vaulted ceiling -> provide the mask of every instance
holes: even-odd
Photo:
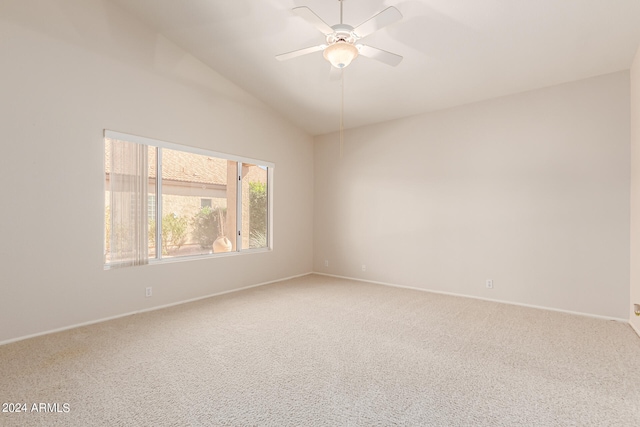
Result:
[[[355,127],[613,72],[629,68],[640,41],[640,0],[343,0],[344,22],[355,26],[386,7],[395,5],[404,18],[363,39],[363,43],[402,55],[404,60],[395,68],[360,55],[344,72],[345,127]],[[228,79],[271,106],[290,121],[313,135],[335,131],[339,128],[340,82],[329,78],[329,64],[319,51],[281,63],[273,57],[278,54],[324,43],[324,35],[290,10],[296,6],[307,6],[331,26],[339,22],[339,1],[333,0],[113,0]]]

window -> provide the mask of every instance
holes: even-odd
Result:
[[[105,265],[109,267],[144,264],[163,260],[270,249],[271,204],[270,199],[273,164],[266,162],[232,156],[109,131],[105,131]]]

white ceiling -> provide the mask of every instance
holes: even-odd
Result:
[[[405,59],[396,68],[359,56],[345,71],[345,128],[355,127],[622,70],[629,68],[640,41],[640,0],[344,0],[344,22],[355,26],[386,7],[394,5],[404,15],[403,19],[365,38],[363,43],[402,55]],[[324,35],[290,10],[295,6],[308,6],[331,26],[339,22],[339,1],[332,0],[113,0],[228,79],[271,106],[289,120],[314,136],[333,131],[339,128],[340,82],[329,80],[329,65],[320,52],[282,62],[273,59],[276,54],[324,43]]]

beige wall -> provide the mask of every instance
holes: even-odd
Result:
[[[631,189],[631,250],[630,305],[630,322],[640,336],[640,317],[634,315],[633,304],[640,304],[640,47],[634,61],[631,71]]]
[[[625,71],[521,94],[346,131],[343,159],[339,158],[338,135],[332,134],[315,138],[315,196],[314,271],[426,289],[617,318],[628,318],[629,296],[629,73]],[[485,279],[494,279],[494,289],[485,289]]]
[[[312,269],[312,233],[313,139],[282,120],[268,108],[111,3],[99,0],[9,0],[0,2],[0,94],[0,127],[2,134],[0,177],[3,186],[0,257],[0,342],[42,332],[308,272]],[[274,251],[266,253],[103,271],[103,148],[102,133],[104,128],[275,163],[274,214]],[[153,285],[153,297],[145,298],[144,287]]]

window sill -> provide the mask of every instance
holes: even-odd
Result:
[[[144,265],[158,265],[191,261],[222,258],[239,256],[262,253],[272,252],[272,248],[258,248],[256,249],[248,249],[240,251],[235,251],[222,253],[198,255],[187,256],[168,258],[164,258],[159,260],[155,259],[150,259],[148,264]],[[117,267],[110,264],[104,264],[104,270],[109,270]]]

